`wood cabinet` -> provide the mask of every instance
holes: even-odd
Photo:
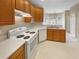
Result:
[[[59,33],[60,37],[58,38],[62,40],[61,41],[65,42],[66,40],[66,31],[64,30],[60,30]]]
[[[53,38],[53,30],[49,29],[47,29],[47,38],[48,40],[52,40]]]
[[[34,20],[35,18],[35,13],[36,15],[35,8],[32,4],[31,6],[31,14]]]
[[[15,13],[14,9],[17,9],[28,13],[32,14],[34,21],[35,22],[42,22],[43,20],[43,8],[36,7],[31,4],[26,0],[7,0],[9,1],[5,0],[0,0],[0,25],[8,25],[15,24]],[[29,19],[29,20],[25,22],[29,22],[31,18],[27,18]]]
[[[35,7],[32,5],[31,6],[31,13],[33,17],[34,21],[35,22],[40,23],[38,22],[43,22],[43,8]]]
[[[0,25],[5,25],[14,24],[15,22],[14,18],[15,19],[14,11],[15,5],[15,0],[7,0],[9,1],[5,0],[0,0]]]
[[[24,5],[25,5],[25,12],[30,13],[31,13],[31,5],[27,0]]]
[[[66,31],[62,29],[47,29],[47,39],[53,41],[61,42],[65,42],[66,40]]]
[[[43,22],[43,8],[40,8],[36,7],[35,10],[35,17],[34,21],[37,22]]]
[[[52,32],[53,34],[53,40],[56,41],[60,41],[58,40],[59,38],[59,31],[60,30],[56,29],[51,30],[54,32]]]
[[[14,5],[16,5],[16,9],[23,11],[25,11],[25,0],[16,0],[16,4]]]
[[[31,23],[32,17],[24,17],[25,24],[26,23]]]
[[[22,46],[13,53],[8,59],[25,59],[25,44]]]

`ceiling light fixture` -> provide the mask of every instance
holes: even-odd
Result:
[[[44,1],[46,0],[42,0],[40,1]]]

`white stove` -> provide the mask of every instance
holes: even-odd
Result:
[[[25,40],[26,43],[25,44],[26,47],[25,48],[26,52],[25,53],[26,59],[34,59],[34,58],[36,54],[38,42],[38,32],[36,31],[30,31],[26,29],[28,28],[24,27],[21,27],[13,29],[8,32],[8,36],[10,39],[21,40]]]

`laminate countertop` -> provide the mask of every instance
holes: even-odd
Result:
[[[19,40],[9,39],[4,40],[6,41],[0,42],[0,59],[8,59],[9,56],[13,53],[21,46],[25,43],[25,40]]]

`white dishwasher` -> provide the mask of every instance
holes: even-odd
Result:
[[[46,41],[47,37],[47,29],[39,29],[39,43],[45,41]]]

